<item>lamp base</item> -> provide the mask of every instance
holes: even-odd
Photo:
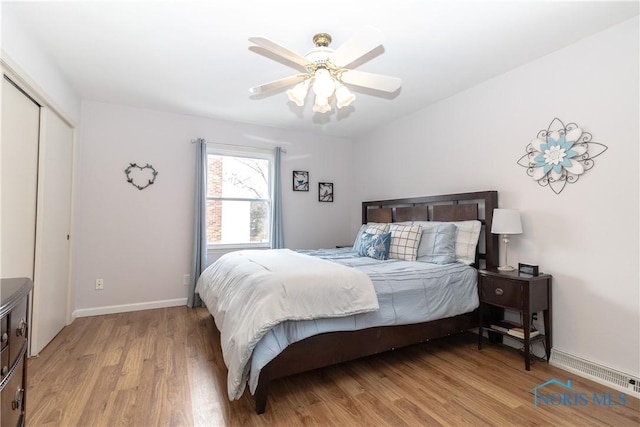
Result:
[[[499,266],[497,269],[500,271],[514,271],[515,269],[514,267],[510,266]]]

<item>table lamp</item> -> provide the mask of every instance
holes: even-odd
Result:
[[[508,265],[507,252],[509,239],[509,235],[518,234],[523,233],[519,211],[514,209],[505,209],[497,208],[493,210],[493,216],[491,229],[491,233],[502,235],[502,241],[504,242],[505,254],[504,264],[498,267],[498,271],[512,271],[516,269]]]

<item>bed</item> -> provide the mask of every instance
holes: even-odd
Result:
[[[206,271],[198,284],[198,291],[213,315],[212,305],[220,307],[214,316],[223,341],[223,355],[229,371],[229,399],[239,398],[247,382],[255,398],[256,412],[260,414],[266,410],[269,383],[275,379],[446,336],[476,327],[479,319],[477,311],[477,266],[493,267],[498,265],[498,237],[490,233],[493,209],[497,207],[497,191],[479,192],[362,202],[363,230],[370,224],[424,224],[433,224],[477,220],[480,230],[480,237],[469,262],[438,265],[410,261],[394,260],[382,266],[372,262],[370,258],[354,256],[350,248],[322,252],[316,251],[287,254],[288,265],[297,265],[298,257],[315,258],[302,266],[300,270],[321,271],[329,263],[339,268],[343,265],[357,276],[346,276],[347,270],[338,270],[335,277],[345,281],[339,286],[347,286],[327,293],[327,306],[322,309],[323,313],[334,304],[340,305],[342,301],[330,301],[331,295],[349,294],[362,305],[355,308],[348,306],[344,314],[329,314],[327,319],[314,320],[303,315],[291,316],[292,320],[280,321],[282,317],[274,316],[249,348],[243,347],[237,348],[237,338],[228,336],[230,319],[253,317],[253,311],[238,314],[207,292],[206,282],[211,282],[210,272]],[[429,276],[437,295],[450,294],[445,298],[450,302],[443,309],[433,308],[421,316],[421,306],[408,307],[408,315],[397,316],[395,306],[389,309],[386,301],[415,300],[397,293],[386,295],[384,288],[398,288],[412,281],[428,283],[422,276],[414,278],[415,274]],[[235,267],[224,270],[216,266],[218,277],[235,277],[231,281],[233,286],[248,280],[235,278],[246,277],[246,268],[239,270]],[[371,298],[366,284],[350,287],[349,282],[358,283],[362,271],[368,276],[380,302],[380,308]],[[246,264],[252,266],[271,262],[271,255],[262,250],[261,254],[234,253],[233,257],[254,256],[259,257]],[[390,311],[395,318],[390,320],[382,315]],[[224,347],[232,343],[235,354]],[[295,282],[288,292],[293,292],[299,285]],[[236,366],[237,359],[242,359],[241,366]],[[274,269],[282,261],[274,261]],[[378,274],[384,269],[385,277]]]

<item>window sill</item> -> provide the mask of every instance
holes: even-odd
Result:
[[[224,255],[231,252],[239,250],[248,249],[265,250],[271,247],[268,245],[239,245],[224,245],[208,246],[207,251],[207,265],[211,264],[219,258]]]
[[[262,243],[260,244],[227,244],[211,245],[207,246],[207,251],[214,251],[212,252],[221,251],[226,251],[246,249],[270,249],[270,243]]]

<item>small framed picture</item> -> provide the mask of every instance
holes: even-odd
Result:
[[[321,182],[319,182],[319,201],[322,202],[333,202],[334,196],[333,183]]]
[[[293,191],[309,191],[309,171],[293,171]]]

